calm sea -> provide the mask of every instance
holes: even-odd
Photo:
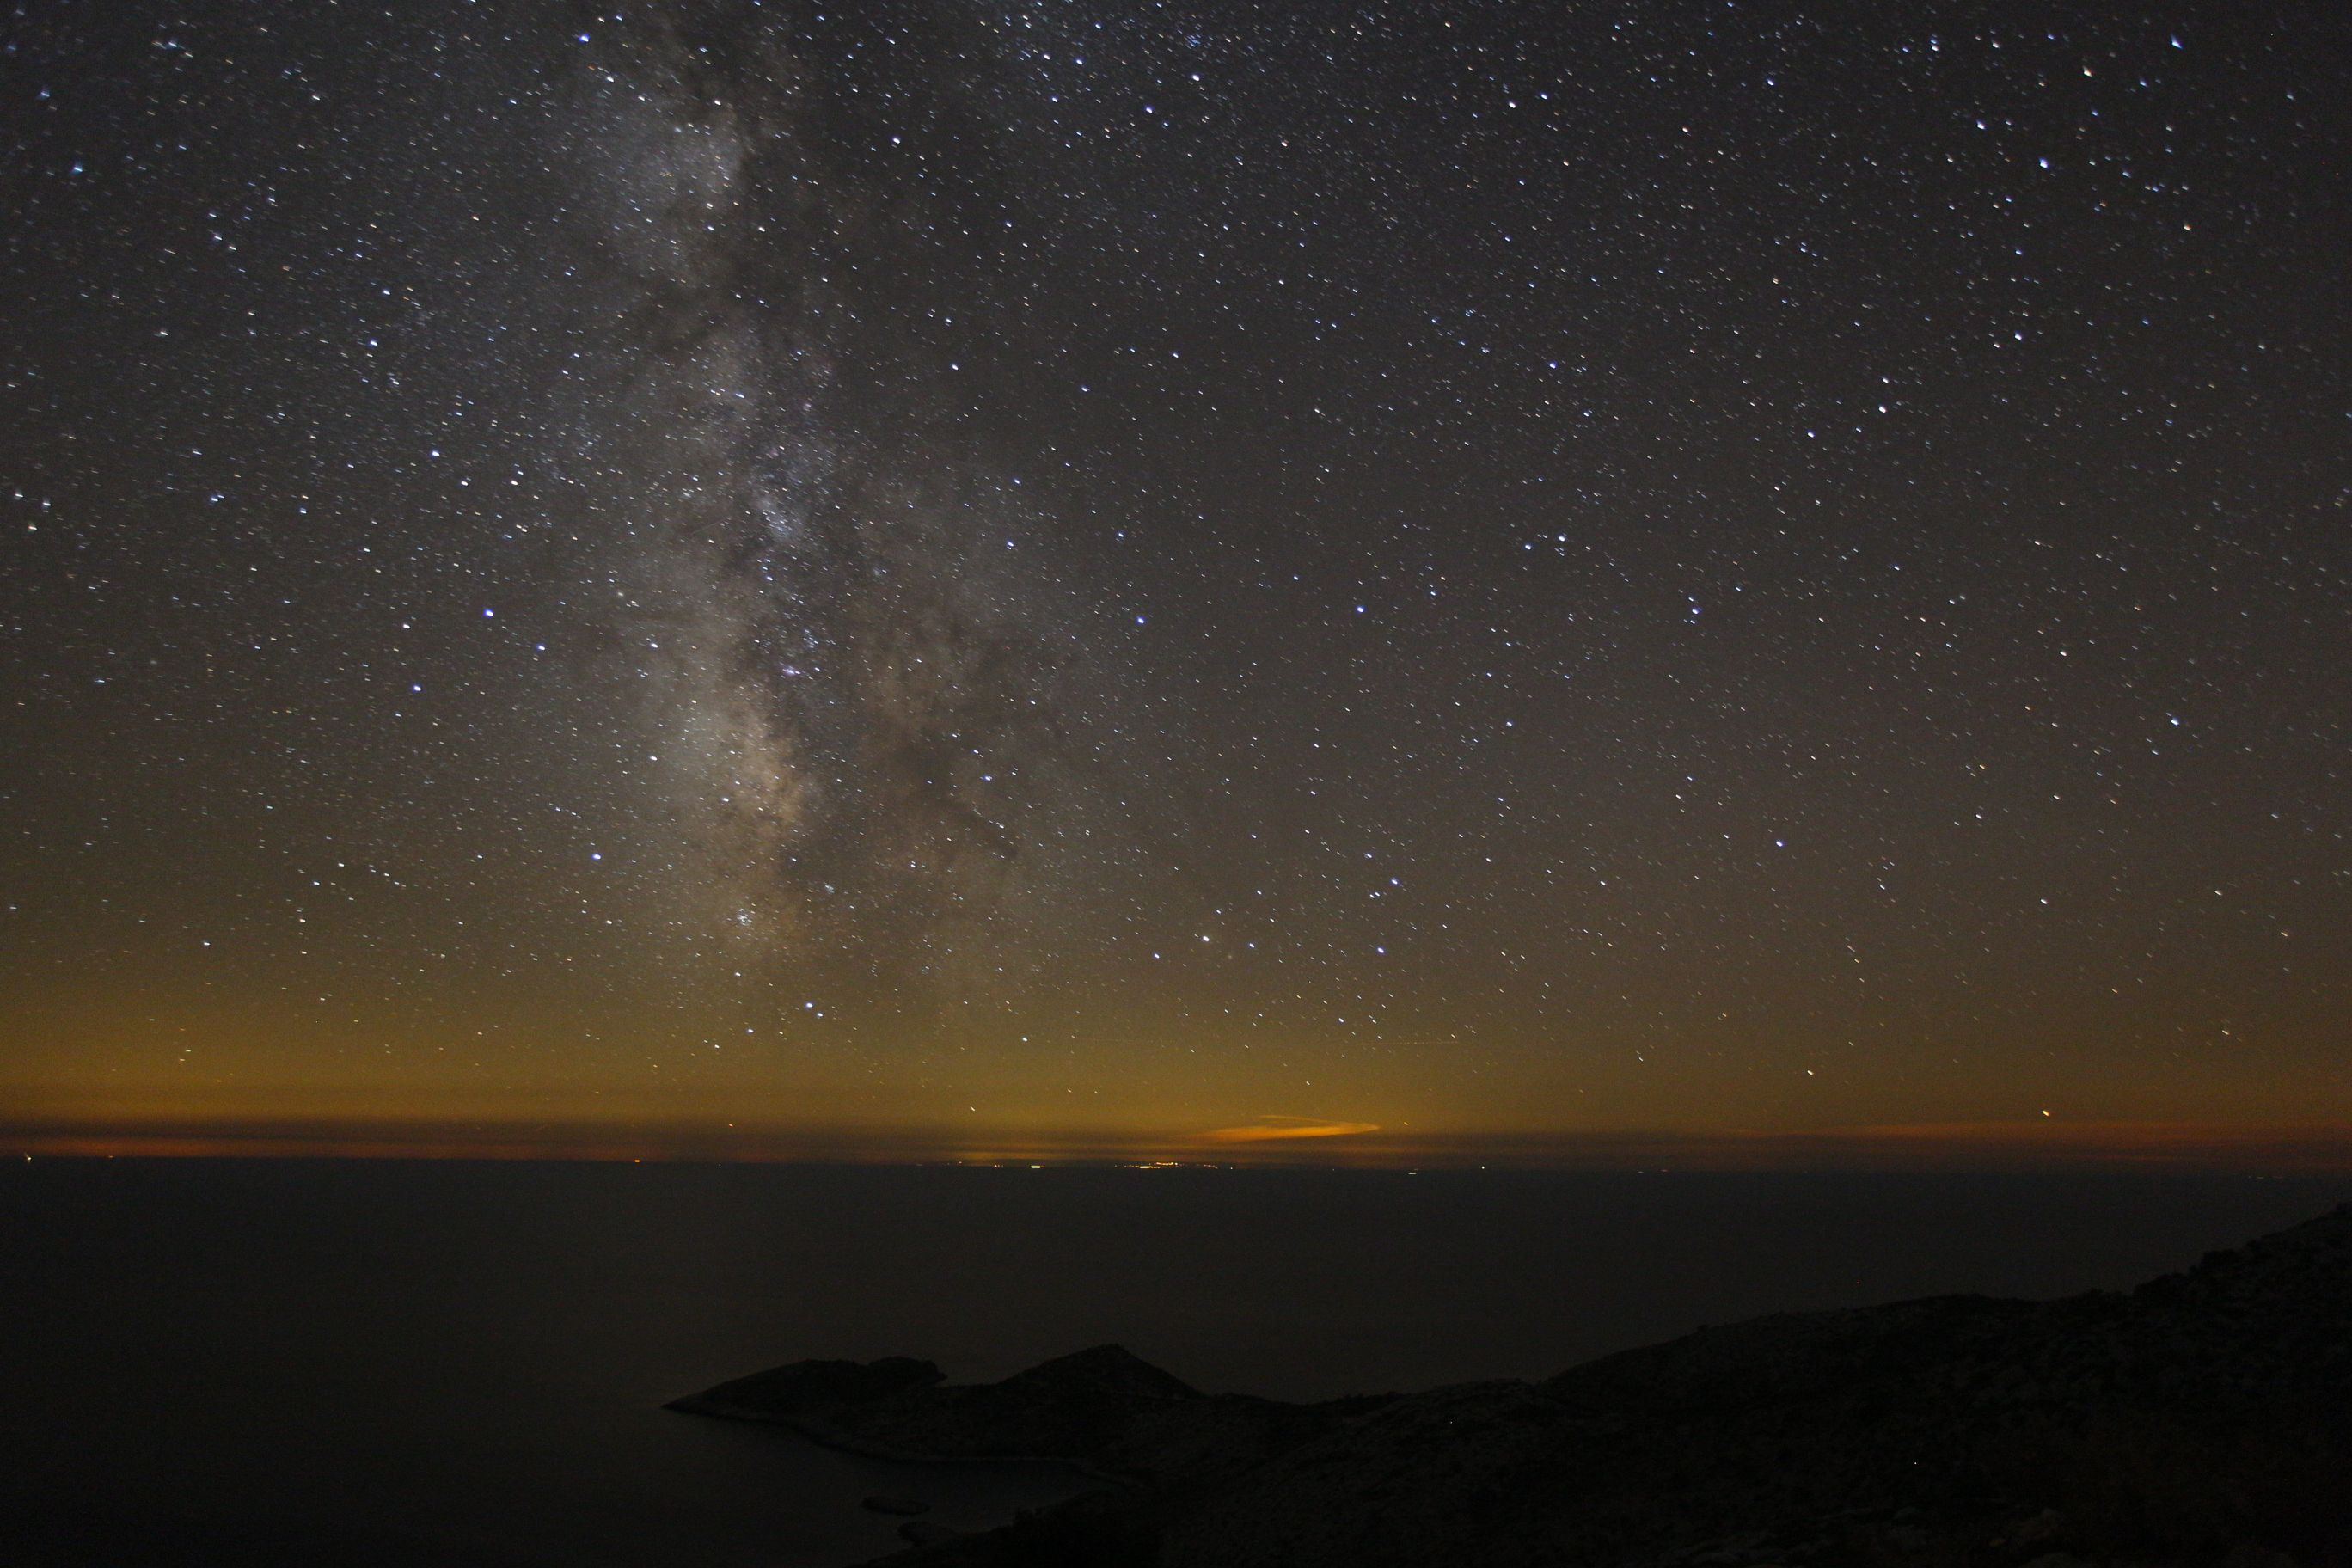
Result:
[[[1067,1350],[1116,1340],[1202,1387],[1300,1397],[1552,1372],[1594,1354],[1754,1314],[1965,1290],[2037,1297],[2131,1283],[2352,1198],[2352,1181],[2221,1178],[1235,1172],[37,1159],[0,1169],[0,1563],[837,1565],[889,1550],[893,1524],[857,1507],[869,1491],[920,1495],[948,1524],[984,1525],[1076,1485],[1052,1466],[902,1468],[828,1453],[784,1434],[664,1413],[664,1399],[801,1356],[929,1355],[959,1378],[989,1379]]]

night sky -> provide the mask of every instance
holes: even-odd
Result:
[[[1501,1155],[1616,1136],[2089,1129],[2109,1142],[2352,1122],[2352,20],[2321,4],[2141,11],[2089,6],[689,3],[121,4],[18,5],[0,37],[0,1123],[26,1131],[603,1136],[627,1146],[966,1152],[1030,1147],[1357,1148]]]

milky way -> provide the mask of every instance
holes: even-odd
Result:
[[[578,68],[582,216],[600,303],[614,320],[608,374],[620,391],[589,423],[586,458],[621,528],[604,544],[617,604],[614,634],[655,668],[642,718],[668,742],[694,919],[724,934],[739,961],[867,995],[988,952],[987,929],[1038,880],[1040,833],[1070,827],[1069,726],[1092,722],[1069,676],[1082,655],[1066,592],[1045,574],[1034,507],[974,440],[954,387],[955,315],[991,309],[960,212],[911,183],[865,169],[841,151],[870,134],[796,56],[782,26],[734,13],[718,28],[643,11],[596,36]]]

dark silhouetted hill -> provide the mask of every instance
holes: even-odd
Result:
[[[1538,1383],[1488,1383],[1307,1405],[1202,1394],[1115,1346],[1082,1352],[990,1385],[945,1385],[929,1363],[804,1363],[723,1385],[677,1407],[788,1424],[824,1442],[902,1458],[1055,1457],[1087,1467],[1110,1485],[992,1532],[933,1542],[887,1560],[901,1568],[1403,1568],[1417,1564],[1582,1568],[1861,1568],[1896,1563],[2004,1568],[2213,1564],[2249,1568],[2352,1564],[2352,1205],[2132,1290],[2037,1303],[1961,1297],[1756,1320],[1603,1358]]]

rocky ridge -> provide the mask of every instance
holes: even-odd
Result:
[[[1202,1394],[1114,1345],[1078,1352],[992,1384],[950,1385],[929,1362],[803,1363],[719,1386],[675,1408],[781,1423],[845,1448],[914,1459],[1055,1457],[1104,1478],[1104,1489],[984,1534],[936,1541],[887,1560],[897,1568],[1323,1568],[1423,1564],[1835,1568],[1905,1563],[2004,1568],[2226,1563],[2249,1568],[2352,1563],[2352,1205],[2135,1289],[2032,1303],[1962,1296],[1756,1320],[1603,1358],[1537,1383],[1490,1383],[1310,1405]]]

